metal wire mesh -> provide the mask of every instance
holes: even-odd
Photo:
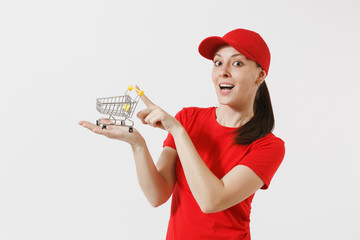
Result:
[[[99,112],[103,114],[108,114],[112,116],[118,116],[122,117],[131,118],[133,114],[137,104],[137,101],[133,100],[129,95],[122,95],[124,96],[119,96],[103,98],[98,98],[97,101],[96,107]]]

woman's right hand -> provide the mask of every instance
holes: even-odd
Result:
[[[84,127],[97,134],[103,135],[109,138],[114,139],[120,140],[128,143],[133,147],[139,146],[145,143],[144,139],[138,131],[137,131],[134,127],[133,132],[130,133],[128,127],[123,126],[107,125],[106,129],[102,129],[102,127],[87,121],[80,121],[79,124],[80,125]],[[100,120],[103,121],[107,121],[105,120]]]

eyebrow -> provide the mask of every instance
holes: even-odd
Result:
[[[234,54],[230,57],[243,56],[245,57],[245,56],[239,53],[238,54]],[[221,55],[219,54],[215,54],[215,56],[220,56],[221,58]]]

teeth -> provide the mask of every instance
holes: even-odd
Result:
[[[234,85],[228,84],[221,84],[219,85],[222,92],[223,91],[231,91],[233,89]]]
[[[234,87],[234,85],[226,84],[220,84],[220,87],[224,88],[228,88],[226,87],[230,88]]]

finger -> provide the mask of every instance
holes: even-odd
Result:
[[[140,97],[142,101],[146,106],[148,108],[150,108],[156,106],[151,100],[144,95],[143,95]]]
[[[113,122],[109,119],[101,118],[99,120],[99,124],[110,124]]]
[[[101,129],[102,131],[101,127],[94,124],[90,122],[84,121],[80,121],[79,124],[80,125],[86,128],[95,133],[100,133]]]
[[[141,111],[140,110],[137,114],[137,117],[141,120],[143,124],[147,124],[147,122],[145,122],[145,118],[150,114],[151,110],[149,109],[145,109]]]
[[[153,126],[154,123],[158,121],[155,120],[157,120],[156,111],[152,111],[145,117],[144,122],[152,126]]]
[[[81,121],[78,123],[81,127],[82,126],[89,129],[90,130],[94,128],[95,126],[96,128],[96,125],[90,122],[86,121]]]
[[[155,118],[153,118],[149,120],[149,125],[151,125],[153,127],[158,128],[162,128],[162,129],[164,128],[162,123],[159,119]]]
[[[144,121],[153,127],[162,128],[162,129],[164,128],[162,123],[163,115],[162,117],[162,112],[158,110],[153,110],[144,120]]]

